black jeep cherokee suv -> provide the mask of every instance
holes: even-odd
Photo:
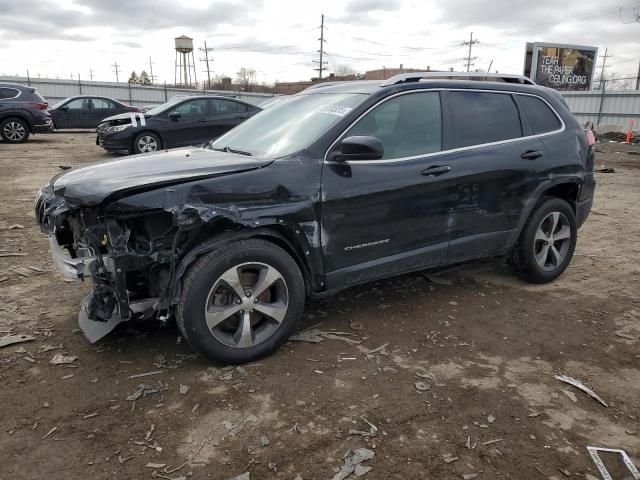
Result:
[[[51,129],[51,116],[48,110],[48,104],[35,88],[15,84],[0,82],[0,137],[5,141],[11,143],[22,143],[27,141],[31,133],[48,133]]]
[[[387,80],[321,85],[288,98],[259,113],[204,148],[187,148],[102,162],[61,173],[39,192],[36,202],[36,218],[48,236],[54,260],[63,273],[74,278],[92,277],[93,289],[80,308],[79,323],[90,341],[98,340],[121,322],[143,317],[165,321],[175,315],[182,334],[196,350],[215,360],[244,363],[269,353],[287,340],[302,312],[306,296],[328,294],[353,285],[393,275],[476,259],[509,255],[516,271],[526,280],[539,283],[554,280],[568,267],[576,244],[577,230],[589,215],[594,191],[593,152],[587,137],[558,94],[515,77],[491,78],[491,82],[431,78],[429,74],[408,74]]]

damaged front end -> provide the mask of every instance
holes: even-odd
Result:
[[[170,313],[170,279],[175,257],[175,243],[179,229],[174,223],[172,213],[164,211],[146,211],[117,215],[110,213],[108,208],[97,206],[88,207],[74,204],[55,194],[50,186],[42,189],[36,200],[36,216],[43,232],[47,234],[54,264],[65,278],[91,281],[93,286],[90,294],[83,300],[79,315],[79,325],[88,340],[94,343],[114,329],[119,323],[137,318],[143,319],[148,318],[166,319]]]

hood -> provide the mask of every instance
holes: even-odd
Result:
[[[138,118],[143,115],[145,118],[149,118],[152,116],[148,114],[139,113],[132,111],[123,113],[119,114],[108,117],[100,121],[100,123],[111,123],[118,124],[131,123],[132,114]]]
[[[72,203],[89,206],[99,204],[108,197],[121,198],[129,194],[144,190],[260,168],[270,164],[273,160],[192,147],[130,156],[96,163],[63,172],[54,177],[51,182],[54,192]]]

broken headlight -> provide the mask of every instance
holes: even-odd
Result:
[[[118,125],[109,127],[107,130],[108,133],[116,133],[121,131],[132,126],[130,123],[128,124]]]

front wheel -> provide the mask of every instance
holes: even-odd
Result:
[[[137,154],[141,153],[145,153],[154,152],[161,148],[161,140],[159,136],[154,133],[150,132],[142,132],[135,137],[133,144],[133,153]]]
[[[577,238],[577,229],[574,211],[566,201],[558,198],[550,198],[540,204],[533,212],[523,230],[513,253],[512,262],[518,274],[524,279],[533,283],[546,283],[554,280],[561,275],[568,266],[572,258],[575,249]]]
[[[194,349],[211,359],[225,363],[241,363],[253,361],[273,352],[284,343],[293,332],[304,307],[305,290],[303,277],[295,260],[285,251],[272,243],[259,239],[247,239],[228,244],[200,258],[190,269],[186,275],[177,312],[177,323],[183,335]]]

